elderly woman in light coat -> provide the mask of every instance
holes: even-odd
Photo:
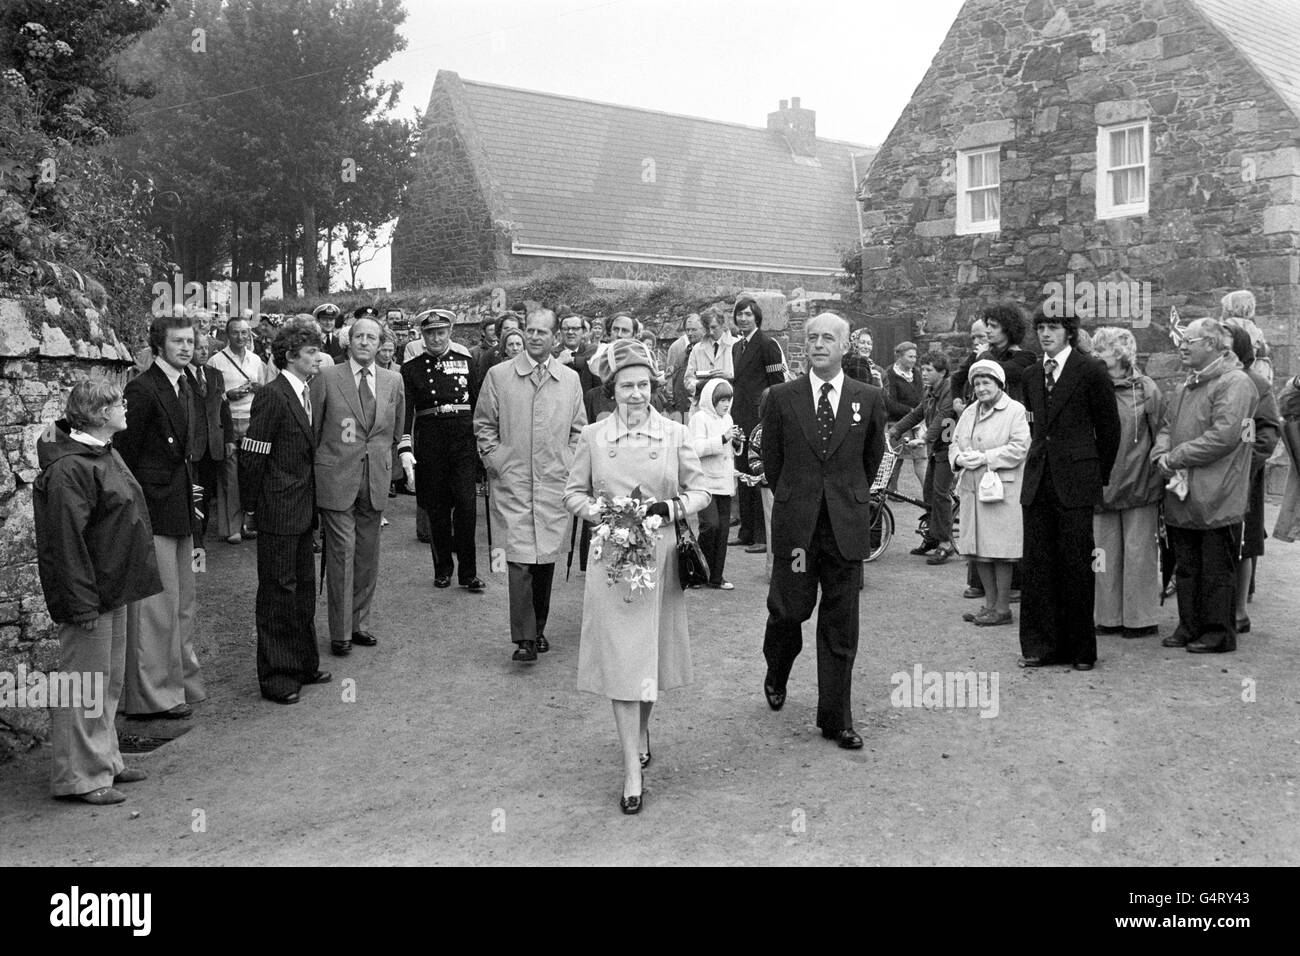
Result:
[[[651,589],[633,592],[625,580],[610,582],[600,555],[594,549],[586,581],[578,669],[578,689],[611,698],[623,752],[625,775],[620,807],[627,815],[640,811],[642,799],[642,770],[651,763],[649,720],[659,692],[691,682],[691,662],[685,598],[677,568],[675,519],[699,512],[709,503],[703,472],[687,428],[658,414],[650,402],[658,375],[654,359],[641,342],[621,338],[604,351],[595,369],[605,381],[613,381],[616,412],[606,419],[583,428],[564,496],[565,505],[572,514],[595,519],[599,513],[598,499],[634,495],[653,500],[647,514],[661,520]]]
[[[544,635],[555,563],[570,550],[570,518],[562,501],[580,432],[587,422],[578,374],[551,357],[556,327],[554,312],[542,309],[528,315],[526,327],[526,351],[489,369],[479,394],[473,420],[477,446],[489,480],[489,530],[493,546],[490,562],[495,563],[500,548],[508,565],[512,641],[518,646],[513,661],[532,662],[549,647]]]
[[[964,614],[964,619],[985,627],[1011,624],[1010,597],[1013,563],[1022,557],[1023,534],[1022,513],[1019,501],[1022,472],[1030,441],[1030,431],[1024,406],[1005,393],[1005,372],[998,362],[982,359],[972,365],[968,376],[976,399],[965,409],[957,423],[948,455],[954,471],[959,471],[960,529],[958,551],[973,561],[985,591],[984,606],[977,612]],[[992,500],[997,482],[1001,483],[1000,499]],[[981,493],[982,483],[990,489]]]
[[[1113,384],[1120,417],[1121,438],[1117,457],[1093,520],[1095,546],[1105,558],[1105,565],[1097,567],[1094,609],[1095,630],[1100,634],[1122,634],[1126,639],[1156,635],[1160,590],[1158,516],[1165,483],[1149,457],[1164,419],[1164,401],[1157,384],[1136,367],[1137,347],[1133,333],[1120,327],[1097,328],[1092,341],[1093,354],[1105,362]]]

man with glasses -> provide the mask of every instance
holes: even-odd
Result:
[[[450,338],[455,313],[434,308],[417,316],[426,352],[400,367],[405,393],[405,417],[401,444],[414,450],[417,504],[428,512],[436,588],[449,588],[454,564],[460,586],[473,593],[481,593],[486,584],[477,575],[475,536],[476,516],[475,475],[478,462],[471,419],[480,387],[469,350]]]
[[[237,447],[235,453],[225,456],[217,486],[215,534],[229,543],[238,544],[244,538],[256,538],[256,533],[251,526],[245,526],[239,491],[238,474],[238,448],[248,430],[253,397],[269,380],[268,369],[253,349],[253,333],[249,319],[233,316],[226,324],[227,344],[208,359],[208,366],[221,374],[229,404],[233,444]]]
[[[571,312],[560,317],[560,341],[556,357],[564,364],[573,367],[579,360],[589,360],[596,350],[596,346],[587,342],[590,326],[589,321],[583,317]]]
[[[489,557],[495,570],[499,555],[507,563],[511,640],[516,646],[512,661],[533,662],[550,648],[545,632],[556,560],[569,551],[571,520],[562,500],[580,433],[587,421],[578,375],[551,356],[556,333],[556,315],[546,308],[529,313],[525,327],[525,351],[489,370],[478,399],[473,420],[478,449],[490,482],[490,514],[496,551]]]
[[[1241,549],[1242,523],[1247,509],[1258,390],[1231,350],[1231,333],[1218,321],[1206,318],[1191,322],[1179,344],[1180,358],[1188,373],[1166,406],[1166,417],[1150,455],[1163,476],[1171,481],[1164,500],[1166,529],[1174,551],[1179,623],[1174,633],[1162,641],[1163,647],[1183,647],[1190,653],[1219,653],[1236,651],[1237,568]]]

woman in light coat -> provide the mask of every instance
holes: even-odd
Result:
[[[652,589],[633,592],[625,580],[610,584],[601,558],[593,551],[586,579],[578,667],[578,689],[610,698],[623,753],[625,776],[620,803],[623,813],[638,813],[642,804],[642,770],[651,764],[649,720],[660,691],[691,683],[691,661],[685,598],[677,569],[675,520],[700,511],[710,502],[700,464],[686,427],[662,417],[650,404],[657,372],[653,358],[641,343],[626,338],[610,344],[596,370],[604,380],[614,382],[616,414],[583,428],[564,495],[564,505],[573,515],[598,520],[597,499],[634,495],[655,499],[647,513],[661,520]]]
[[[700,514],[699,543],[709,564],[710,576],[709,587],[731,591],[735,587],[724,578],[731,504],[736,482],[734,456],[743,451],[743,431],[735,425],[729,413],[734,391],[730,383],[721,379],[711,379],[701,388],[698,410],[691,416],[689,428],[694,449],[699,456],[705,479],[705,488],[712,496],[709,504]]]
[[[1030,431],[1024,406],[1004,392],[1005,372],[998,362],[982,359],[973,364],[968,377],[977,399],[966,408],[957,424],[949,451],[950,464],[959,474],[960,516],[958,551],[973,561],[984,588],[984,606],[977,612],[964,615],[964,619],[983,627],[1011,624],[1012,617],[1009,605],[1013,562],[1022,558],[1022,512],[1019,502],[1022,473],[1030,441]],[[979,487],[991,469],[1002,484],[1002,500],[980,500]]]
[[[1164,493],[1164,481],[1149,456],[1163,421],[1164,401],[1157,384],[1136,368],[1137,345],[1133,334],[1125,328],[1102,327],[1093,336],[1093,353],[1105,362],[1113,383],[1120,416],[1121,436],[1117,457],[1093,520],[1095,546],[1105,557],[1105,564],[1097,569],[1094,608],[1095,629],[1099,634],[1120,633],[1127,639],[1156,635],[1160,590],[1158,528],[1160,503]]]

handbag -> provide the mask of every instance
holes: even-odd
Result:
[[[1004,489],[1002,481],[995,471],[988,469],[981,478],[977,490],[977,499],[982,502],[998,502],[1004,500]]]
[[[697,540],[684,519],[679,518],[675,523],[677,534],[677,556],[680,584],[683,589],[693,586],[702,586],[708,583],[710,573],[708,563]]]

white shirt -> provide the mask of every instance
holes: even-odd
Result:
[[[304,411],[304,413],[307,409],[306,400],[307,383],[301,379],[288,369],[284,369],[281,373],[286,379]]]
[[[76,429],[71,429],[68,436],[73,440],[92,447],[103,447],[109,443],[89,434]]]
[[[1053,387],[1058,382],[1065,363],[1068,358],[1071,351],[1071,346],[1067,343],[1055,357],[1044,356],[1044,364],[1051,357],[1056,363],[1055,369],[1051,371]]]
[[[822,379],[815,371],[810,370],[809,377],[813,395],[814,409],[818,406],[821,396],[822,384],[828,381],[832,387],[827,397],[833,412],[838,416],[838,405],[845,376],[842,369],[831,380]]]
[[[361,371],[363,367],[353,359],[350,357],[348,361],[354,382],[360,394],[361,376]],[[376,366],[373,362],[370,366],[363,366],[368,372],[369,389],[373,397],[376,394],[375,389],[376,374],[375,373]]]
[[[208,364],[223,374],[223,387],[227,392],[244,385],[249,381],[259,385],[267,383],[270,379],[262,359],[250,348],[245,349],[243,359],[237,359],[230,348],[226,347],[211,355]],[[254,394],[250,393],[240,398],[230,400],[230,412],[233,419],[248,421]]]
[[[167,378],[178,398],[180,397],[179,386],[179,382],[181,371],[164,361],[159,357],[155,357],[154,364],[160,368]]]

